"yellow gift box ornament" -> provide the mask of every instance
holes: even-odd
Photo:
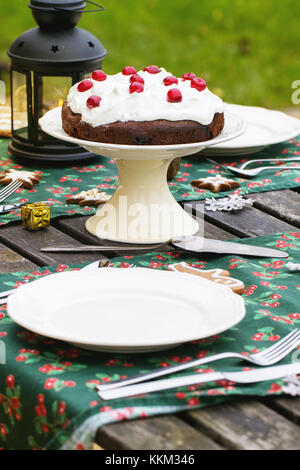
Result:
[[[50,207],[44,203],[38,202],[36,203],[27,204],[21,208],[21,218],[24,226],[29,230],[37,230],[48,227],[50,224]]]

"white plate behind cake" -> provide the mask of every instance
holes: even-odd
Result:
[[[141,268],[130,269],[104,268],[99,270],[58,273],[42,278],[20,287],[8,298],[8,314],[16,323],[29,330],[39,334],[74,344],[87,349],[111,352],[142,352],[160,350],[173,347],[182,343],[207,337],[220,333],[240,322],[245,314],[244,300],[226,287],[218,286],[210,281],[187,274]]]
[[[282,143],[295,137],[300,134],[300,121],[281,112],[258,107],[243,106],[239,105],[225,103],[225,111],[236,115],[243,119],[247,124],[247,129],[242,135],[226,142],[215,145],[204,150],[205,155],[225,155],[242,155],[256,153],[270,145]]]

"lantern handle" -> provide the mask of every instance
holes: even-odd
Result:
[[[96,12],[105,10],[105,8],[90,0],[85,0],[85,2],[89,3],[99,8],[96,9],[88,10],[81,9],[83,10],[77,9],[79,10],[72,8],[65,8],[53,5],[53,8],[56,10],[69,12],[71,11],[75,11],[83,13]]]

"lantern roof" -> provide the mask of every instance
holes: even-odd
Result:
[[[78,63],[101,59],[107,54],[106,50],[98,39],[89,32],[78,27],[60,31],[46,31],[37,27],[25,32],[15,40],[8,51],[9,57],[14,60],[30,67],[36,65],[41,67],[56,64],[58,67],[69,64],[73,64],[78,67]]]
[[[48,69],[49,73],[55,68],[64,71],[78,70],[79,65],[83,67],[85,63],[101,60],[108,53],[99,40],[89,32],[76,26],[83,12],[87,2],[97,5],[98,9],[92,11],[100,11],[104,8],[92,2],[79,0],[32,0],[29,4],[34,18],[39,26],[25,32],[15,40],[8,51],[8,55],[12,60],[13,65],[19,66],[29,70],[32,69],[43,72]]]

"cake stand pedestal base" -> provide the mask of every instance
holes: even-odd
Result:
[[[98,209],[96,214],[86,221],[86,230],[99,238],[118,242],[148,244],[166,242],[174,237],[194,235],[200,229],[197,221],[184,211],[171,194],[167,182],[167,171],[170,163],[174,157],[168,159],[138,160],[116,159],[119,175],[118,186],[110,200]]]

